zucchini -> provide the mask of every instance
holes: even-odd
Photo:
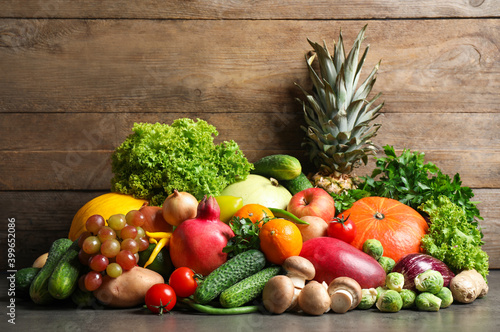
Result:
[[[210,273],[196,289],[194,296],[195,301],[201,304],[205,304],[216,298],[223,291],[236,283],[261,270],[264,268],[266,262],[264,254],[260,251],[255,249],[251,249],[235,256]]]
[[[271,266],[260,271],[248,277],[228,288],[222,292],[219,299],[222,306],[228,308],[239,307],[248,302],[251,301],[261,294],[267,281],[278,274],[281,270],[281,266]]]
[[[15,275],[15,281],[16,289],[20,297],[29,297],[29,292],[30,286],[35,277],[42,268],[31,267],[27,267],[17,271]]]
[[[289,190],[292,195],[294,195],[299,192],[306,189],[310,188],[314,187],[313,186],[305,174],[301,172],[297,177],[291,180],[283,181],[280,182],[285,188]]]
[[[284,180],[291,180],[299,176],[302,171],[302,168],[299,160],[292,156],[280,154],[276,154],[274,155],[270,155],[262,158],[258,161],[254,163],[254,170],[251,171],[251,173],[267,177],[272,177],[279,181]]]
[[[30,286],[29,294],[32,301],[38,304],[46,304],[51,302],[53,298],[49,292],[48,287],[49,279],[58,262],[64,254],[73,243],[70,239],[65,238],[61,238],[53,242],[49,251],[48,257],[46,263],[36,276],[32,282]]]
[[[170,276],[174,269],[170,256],[168,246],[164,246],[157,255],[152,263],[147,266],[146,268],[157,272],[163,276],[165,280],[168,280]],[[148,248],[144,250],[139,252],[139,259],[138,266],[144,267],[145,264],[149,259],[157,244],[151,243]]]
[[[48,289],[51,296],[57,299],[63,299],[67,298],[75,291],[82,266],[79,260],[78,255],[79,251],[78,240],[75,240],[58,262],[51,275],[48,282]]]

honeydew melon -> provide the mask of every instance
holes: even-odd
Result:
[[[276,208],[285,210],[292,196],[290,192],[286,188],[279,184],[277,180],[254,174],[249,174],[245,180],[236,182],[228,186],[222,191],[220,195],[224,195],[240,197],[243,199],[243,205],[250,204],[259,204],[271,208]]]

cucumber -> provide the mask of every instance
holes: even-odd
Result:
[[[238,307],[254,299],[261,294],[267,281],[278,274],[281,270],[281,266],[273,266],[264,269],[248,277],[228,288],[222,292],[219,299],[222,306],[228,308]]]
[[[79,307],[77,308],[91,307],[95,305],[96,305],[97,301],[92,292],[88,291],[80,290],[82,289],[78,288],[71,294],[71,301]]]
[[[297,177],[291,180],[283,181],[280,182],[285,188],[289,190],[292,195],[294,195],[299,192],[306,189],[310,188],[314,187],[313,186],[305,174],[301,172]]]
[[[35,277],[41,269],[41,268],[30,267],[26,267],[17,271],[15,275],[15,280],[16,290],[20,297],[29,297],[29,292],[30,286]]]
[[[48,257],[46,263],[36,276],[32,282],[30,286],[29,294],[32,301],[38,304],[46,304],[51,302],[53,298],[49,292],[48,287],[48,283],[51,275],[57,264],[61,258],[68,249],[74,242],[69,239],[65,238],[61,238],[53,242],[49,251]]]
[[[197,288],[194,295],[195,301],[201,304],[205,304],[216,298],[219,294],[229,287],[263,269],[266,262],[264,254],[260,250],[251,249],[235,256],[210,273]]]
[[[251,171],[251,173],[267,177],[272,177],[279,181],[284,180],[291,180],[299,176],[302,171],[302,168],[299,160],[292,156],[280,154],[276,154],[274,155],[270,155],[262,158],[258,161],[254,163],[254,170]]]
[[[75,291],[82,266],[79,260],[78,255],[79,251],[78,240],[75,240],[58,262],[51,275],[48,282],[48,289],[51,296],[57,299],[63,299],[67,298]]]

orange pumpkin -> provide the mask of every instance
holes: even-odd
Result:
[[[376,239],[380,241],[384,249],[384,255],[397,261],[408,254],[422,252],[420,243],[422,238],[426,233],[428,229],[427,221],[414,209],[394,199],[379,197],[366,197],[355,202],[351,208],[343,212],[341,215],[352,220],[356,224],[357,233],[355,238],[351,244],[362,251],[363,243],[368,239]]]

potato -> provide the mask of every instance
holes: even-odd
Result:
[[[103,283],[98,289],[93,292],[94,296],[102,303],[107,306],[120,308],[133,307],[144,303],[145,295],[149,288],[155,284],[164,283],[164,279],[158,272],[137,266],[128,271],[124,271],[118,278],[112,278],[107,275],[103,277]]]

